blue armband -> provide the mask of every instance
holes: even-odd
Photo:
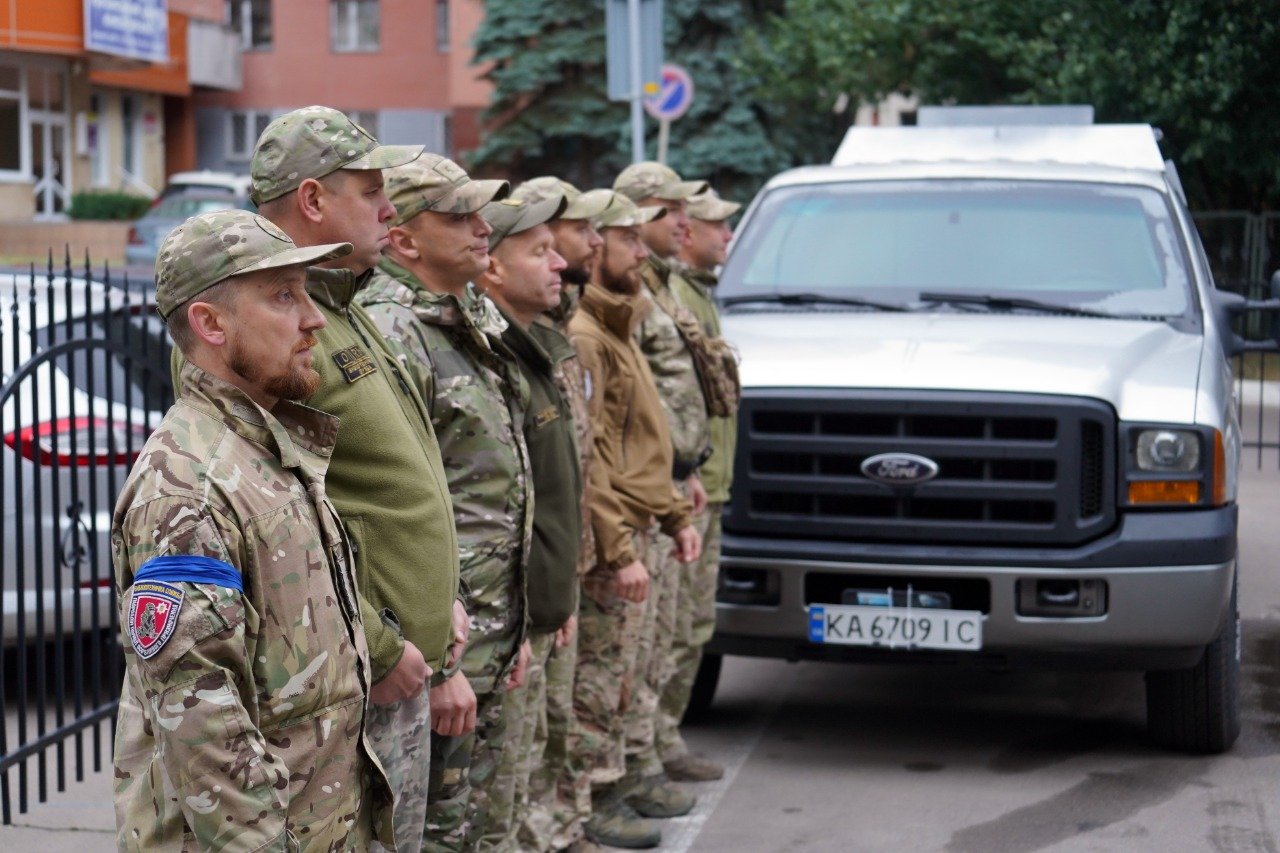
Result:
[[[193,555],[172,555],[152,558],[144,563],[134,575],[134,584],[145,581],[213,584],[243,593],[243,582],[240,572],[228,563],[213,558]]]

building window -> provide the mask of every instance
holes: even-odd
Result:
[[[230,27],[240,33],[243,50],[269,50],[272,46],[272,25],[271,0],[225,0],[225,20]]]
[[[272,119],[271,112],[250,110],[244,111],[235,110],[229,114],[227,151],[226,156],[228,160],[250,160],[258,139]]]
[[[23,172],[22,151],[23,130],[22,121],[24,90],[21,68],[13,66],[0,65],[0,173],[9,173],[9,177],[16,177]]]
[[[436,47],[438,52],[445,53],[451,51],[451,29],[449,0],[436,0]]]
[[[368,134],[376,139],[379,137],[377,112],[368,110],[356,110],[347,112],[348,117],[356,124],[365,130]]]
[[[89,118],[86,130],[87,134],[86,143],[88,147],[91,160],[91,179],[94,186],[107,186],[111,180],[110,170],[107,125],[105,104],[107,96],[94,92],[90,97]]]
[[[331,47],[334,52],[373,52],[379,50],[380,38],[379,9],[379,0],[330,0]]]

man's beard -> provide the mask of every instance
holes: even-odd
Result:
[[[641,280],[639,274],[639,268],[634,268],[626,274],[621,276],[615,275],[607,267],[601,266],[600,271],[601,284],[607,290],[613,293],[624,295],[634,295],[640,292]]]
[[[251,383],[260,385],[265,393],[275,398],[296,401],[305,399],[316,393],[321,383],[321,377],[312,367],[299,367],[281,375],[263,378],[261,369],[249,360],[238,342],[233,344],[228,359],[228,365],[236,373]],[[291,354],[296,354],[306,349],[315,347],[318,342],[314,336],[309,335],[295,346]]]

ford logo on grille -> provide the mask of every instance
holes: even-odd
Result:
[[[939,474],[939,464],[928,458],[910,453],[893,452],[876,455],[868,458],[860,465],[862,473],[868,478],[890,486],[914,486],[932,479]]]

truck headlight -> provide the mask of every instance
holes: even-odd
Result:
[[[1190,431],[1163,429],[1147,429],[1138,434],[1136,442],[1136,461],[1138,470],[1154,472],[1195,472],[1200,466],[1200,437],[1198,433]]]
[[[1132,507],[1181,505],[1190,507],[1221,506],[1227,502],[1224,440],[1221,431],[1207,427],[1188,429],[1173,426],[1135,425],[1128,428],[1128,458],[1125,468],[1127,505]]]

